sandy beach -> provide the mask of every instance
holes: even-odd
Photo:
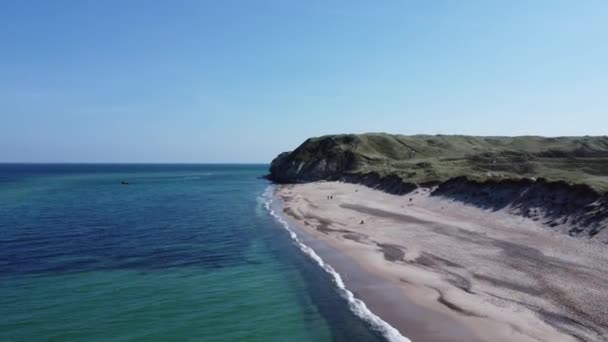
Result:
[[[538,222],[501,211],[484,210],[432,195],[427,188],[402,196],[395,196],[363,186],[336,182],[317,182],[305,184],[279,186],[276,193],[284,201],[284,210],[305,234],[338,252],[329,262],[343,277],[347,287],[366,303],[371,310],[414,342],[485,341],[608,341],[608,254],[606,246],[554,232]],[[364,271],[358,273],[350,263]]]

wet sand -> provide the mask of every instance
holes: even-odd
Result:
[[[308,238],[314,249],[342,275],[346,284],[371,310],[415,342],[493,341],[608,341],[608,247],[550,231],[537,222],[500,211],[492,212],[429,195],[428,191],[402,196],[395,196],[357,185],[332,182],[320,182],[309,184],[280,186],[276,192],[284,200],[284,210]]]

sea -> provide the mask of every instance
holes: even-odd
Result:
[[[289,225],[273,195],[273,185],[261,176],[267,173],[268,165],[106,164],[0,164],[0,341],[375,341],[399,340],[398,333],[368,310],[344,285],[340,277],[300,240]]]

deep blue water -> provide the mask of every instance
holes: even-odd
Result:
[[[156,165],[0,164],[0,318],[0,341],[56,340],[61,341],[122,340],[267,341],[379,341],[378,334],[348,310],[346,303],[337,293],[330,277],[296,248],[286,232],[265,209],[261,196],[271,184],[259,177],[266,172],[267,165]]]

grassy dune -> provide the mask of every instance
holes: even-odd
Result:
[[[297,182],[339,178],[348,175],[375,174],[382,178],[389,176],[398,177],[405,182],[417,184],[440,183],[456,177],[464,177],[476,181],[534,178],[543,178],[549,181],[562,181],[572,184],[583,184],[600,193],[608,192],[608,137],[561,137],[549,138],[533,136],[509,137],[488,137],[445,135],[416,135],[412,136],[371,133],[365,134],[332,135],[308,139],[293,152],[282,154],[274,160],[271,169],[271,178],[281,182]]]

